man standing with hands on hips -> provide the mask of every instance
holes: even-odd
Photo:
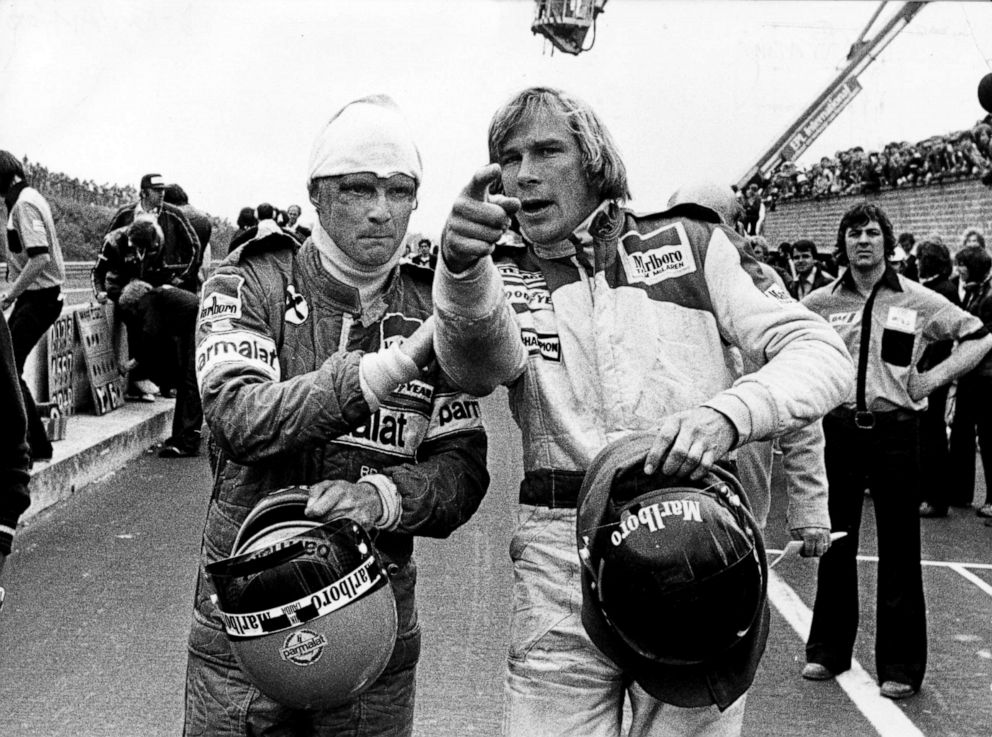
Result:
[[[647,429],[657,434],[645,461],[645,472],[698,479],[739,444],[782,434],[819,418],[847,395],[854,379],[849,355],[828,325],[774,286],[740,249],[740,240],[711,209],[692,204],[641,217],[622,207],[629,194],[624,164],[606,128],[589,105],[561,90],[537,87],[520,92],[496,112],[489,129],[490,165],[478,171],[455,203],[445,226],[435,282],[436,348],[442,367],[465,390],[482,395],[505,383],[523,436],[525,476],[520,491],[519,523],[510,545],[517,580],[506,686],[505,732],[512,737],[619,736],[625,696],[632,706],[631,737],[740,735],[746,694],[756,662],[719,684],[722,699],[705,692],[681,695],[696,706],[675,706],[651,695],[594,646],[581,624],[580,562],[575,543],[577,495],[590,462],[610,441]],[[738,347],[760,369],[743,377],[735,373],[728,346]]]
[[[884,211],[875,204],[860,204],[846,212],[839,223],[837,247],[846,270],[835,282],[808,295],[803,304],[826,319],[844,340],[857,365],[856,391],[824,418],[825,459],[829,490],[829,510],[833,529],[849,533],[823,557],[818,570],[817,591],[802,677],[811,680],[827,680],[850,668],[859,619],[857,552],[865,488],[871,492],[878,534],[878,585],[875,655],[881,695],[895,700],[915,695],[923,680],[927,660],[926,615],[922,578],[919,509],[921,503],[919,429],[929,393],[972,369],[992,347],[992,339],[980,319],[956,306],[939,293],[897,274],[887,260],[897,245],[892,226]],[[926,347],[942,339],[959,341],[950,356],[922,374],[916,368]]]

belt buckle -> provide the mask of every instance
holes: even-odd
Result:
[[[854,424],[858,429],[867,430],[872,429],[876,423],[876,418],[873,412],[867,410],[863,411],[860,410],[855,412],[854,417]]]

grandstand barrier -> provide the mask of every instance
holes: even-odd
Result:
[[[832,196],[817,200],[793,200],[779,201],[773,210],[767,212],[763,233],[773,250],[781,242],[807,238],[813,240],[821,252],[830,252],[836,243],[838,225],[844,212],[861,202],[871,202],[881,206],[892,222],[895,233],[911,232],[919,243],[925,236],[936,233],[953,252],[960,245],[962,232],[969,227],[977,227],[987,236],[992,234],[992,189],[972,179],[930,184],[925,186],[883,190],[877,193]]]

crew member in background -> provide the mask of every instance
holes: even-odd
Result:
[[[794,298],[801,300],[814,290],[829,284],[834,280],[835,276],[825,271],[818,261],[817,249],[813,241],[806,239],[798,239],[792,245],[794,266],[796,278],[789,286],[789,290]]]
[[[892,224],[878,205],[860,204],[847,211],[840,221],[837,240],[847,270],[831,285],[813,292],[803,304],[826,319],[844,340],[857,366],[856,390],[824,418],[830,517],[834,530],[847,532],[820,561],[816,596],[802,677],[812,680],[826,680],[850,668],[859,619],[857,552],[865,489],[869,489],[874,503],[879,556],[875,656],[881,696],[899,700],[917,693],[923,681],[927,658],[926,615],[922,578],[919,509],[920,502],[919,429],[928,394],[973,368],[992,347],[992,338],[980,320],[929,289],[897,274],[887,260],[896,246]],[[915,369],[925,348],[939,340],[961,341],[949,357],[922,374]]]
[[[293,204],[288,207],[286,212],[287,218],[287,224],[283,227],[301,242],[305,241],[311,234],[311,229],[303,225],[299,220],[301,213],[301,209],[297,204]]]
[[[687,665],[693,681],[666,670],[674,684],[663,699],[652,695],[595,647],[581,623],[581,565],[576,544],[576,500],[588,464],[609,441],[646,429],[658,436],[647,456],[644,472],[698,479],[737,445],[783,433],[817,419],[844,397],[852,384],[851,359],[830,326],[783,294],[739,250],[740,238],[708,208],[684,204],[662,213],[640,216],[622,207],[629,194],[624,164],[606,128],[589,105],[560,90],[538,87],[521,91],[495,113],[489,128],[490,165],[479,170],[455,202],[445,226],[435,280],[436,347],[441,365],[465,390],[483,395],[506,383],[514,416],[522,431],[525,475],[521,485],[519,523],[510,545],[516,579],[506,686],[506,733],[512,737],[616,735],[629,697],[633,716],[630,735],[740,735],[745,701],[763,645],[719,673]],[[732,345],[760,369],[743,377],[733,370]]]
[[[190,204],[188,196],[184,189],[177,182],[166,186],[164,193],[164,203],[178,207],[186,216],[197,237],[200,246],[201,262],[198,277],[200,284],[207,279],[212,259],[211,237],[214,229],[209,215]]]
[[[163,443],[157,455],[164,458],[194,457],[199,455],[203,415],[195,374],[193,344],[199,301],[196,295],[170,285],[154,286],[140,279],[134,279],[124,286],[119,298],[118,305],[129,327],[137,333],[135,342],[136,352],[131,355],[136,368],[145,368],[148,374],[159,386],[173,385],[177,387],[171,434]]]
[[[0,413],[3,417],[0,427],[0,583],[5,562],[10,553],[19,518],[30,504],[29,481],[31,464],[30,451],[27,439],[27,422],[11,338],[6,322],[0,319]],[[0,587],[0,607],[3,603],[3,593]]]
[[[197,335],[197,371],[206,419],[220,452],[202,546],[203,565],[229,555],[240,524],[265,493],[294,485],[310,485],[309,515],[322,521],[347,516],[371,530],[390,576],[398,608],[398,635],[391,659],[382,675],[361,695],[337,708],[316,711],[294,710],[260,694],[237,665],[210,596],[212,588],[201,567],[189,646],[185,731],[186,735],[255,734],[410,736],[413,727],[415,675],[421,644],[415,604],[414,536],[446,537],[474,513],[487,490],[486,439],[476,400],[453,389],[432,358],[431,273],[398,263],[423,173],[419,153],[399,111],[389,98],[376,96],[357,100],[337,112],[317,138],[310,159],[308,189],[318,217],[312,237],[302,245],[278,227],[243,244],[204,285]],[[245,354],[226,351],[233,340],[252,347]]]
[[[17,371],[21,376],[20,384],[28,423],[27,432],[31,455],[34,460],[51,460],[53,449],[31,393],[23,379],[24,365],[30,353],[59,316],[64,305],[61,290],[65,277],[63,257],[49,205],[42,195],[26,181],[21,163],[9,152],[0,150],[0,194],[3,198],[8,215],[6,224],[7,256],[7,282],[0,296],[0,312],[14,306],[7,319],[11,335]]]
[[[140,279],[154,286],[169,285],[178,286],[181,282],[163,262],[162,247],[164,238],[162,230],[152,216],[144,212],[136,221],[112,231],[105,236],[91,275],[92,285],[96,301],[101,304],[109,300],[117,307],[123,288],[133,280]],[[153,403],[155,394],[160,388],[149,379],[150,365],[137,364],[128,373],[127,399]],[[140,345],[143,332],[141,324],[131,319],[132,315],[115,310],[115,319],[126,325],[129,356],[135,357],[145,350]],[[175,377],[178,373],[178,365],[171,360],[166,370],[159,372],[160,378],[167,376]],[[175,379],[168,385],[175,386]]]
[[[922,478],[922,501],[919,508],[920,516],[928,518],[947,516],[952,483],[948,483],[949,473],[952,479],[955,469],[950,464],[948,428],[945,420],[950,384],[946,384],[932,391],[927,398],[927,407],[920,421],[920,467]],[[912,243],[916,253],[914,261],[915,278],[907,275],[904,269],[902,275],[916,281],[943,296],[955,305],[961,306],[956,287],[951,280],[952,267],[950,253],[945,245],[927,239],[919,244]],[[953,348],[953,340],[934,342],[925,349],[917,366],[919,372],[928,371],[949,356]],[[970,462],[972,473],[975,464]],[[975,457],[973,448],[970,458]]]
[[[163,231],[162,260],[172,274],[174,284],[197,294],[200,286],[199,273],[202,256],[199,239],[188,218],[180,208],[164,201],[165,182],[160,174],[148,174],[142,177],[138,202],[122,207],[114,214],[106,234],[132,223],[143,214],[152,216]]]

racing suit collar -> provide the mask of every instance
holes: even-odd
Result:
[[[601,202],[573,232],[568,238],[553,244],[532,244],[535,253],[541,258],[550,259],[568,258],[576,254],[577,247],[581,246],[584,250],[592,248],[594,238],[591,232],[593,228],[593,223],[599,213],[606,212],[614,200],[607,199]]]
[[[336,282],[358,291],[360,312],[368,311],[374,304],[382,301],[382,296],[386,289],[388,279],[395,270],[405,250],[400,246],[388,262],[379,267],[369,268],[358,264],[340,249],[318,221],[311,236],[319,256],[320,265]]]

